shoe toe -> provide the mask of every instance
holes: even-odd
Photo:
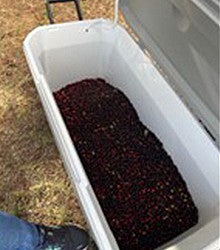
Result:
[[[84,230],[77,227],[69,227],[69,236],[71,243],[71,250],[85,250],[89,243],[89,237],[87,233]]]

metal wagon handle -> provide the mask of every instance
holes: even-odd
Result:
[[[54,22],[52,11],[50,5],[50,4],[61,3],[70,2],[74,2],[78,17],[79,20],[83,20],[83,18],[79,0],[45,0],[46,9],[47,13],[47,16],[51,24],[55,23]]]

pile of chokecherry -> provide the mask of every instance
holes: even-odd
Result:
[[[133,106],[124,94],[101,79],[86,79],[79,82],[70,84],[53,94],[81,160],[100,204],[120,248],[124,250],[148,250],[153,249],[170,240],[187,230],[198,222],[198,211],[189,193],[185,183],[169,155],[165,151],[162,144],[152,132],[142,124]]]

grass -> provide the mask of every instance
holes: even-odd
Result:
[[[22,43],[27,34],[36,27],[48,23],[43,0],[22,0],[18,1],[10,0],[0,0],[0,110],[0,209],[16,215],[24,219],[37,223],[42,223],[47,225],[76,223],[86,228],[85,220],[79,207],[77,199],[73,188],[64,169],[60,156],[57,150],[47,122],[23,53],[22,48]],[[91,18],[102,17],[112,18],[113,14],[113,10],[114,0],[83,0],[82,5],[85,19]],[[55,18],[56,22],[76,20],[76,14],[70,3],[66,4],[59,4],[54,7]]]

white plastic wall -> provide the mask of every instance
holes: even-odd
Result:
[[[116,87],[120,88],[128,97],[136,109],[143,123],[147,126],[158,136],[173,159],[186,182],[198,208],[200,217],[199,224],[160,249],[192,250],[209,249],[218,249],[218,208],[219,194],[218,190],[219,178],[218,166],[219,152],[203,129],[164,79],[124,29],[118,26],[114,28],[111,22],[104,20],[94,20],[42,27],[36,29],[28,35],[24,43],[24,51],[37,88],[59,149],[64,160],[65,165],[76,187],[81,203],[95,239],[101,250],[118,249],[116,242],[110,230],[91,187],[82,165],[68,133],[52,94],[52,92],[70,83],[89,77],[102,77]]]

